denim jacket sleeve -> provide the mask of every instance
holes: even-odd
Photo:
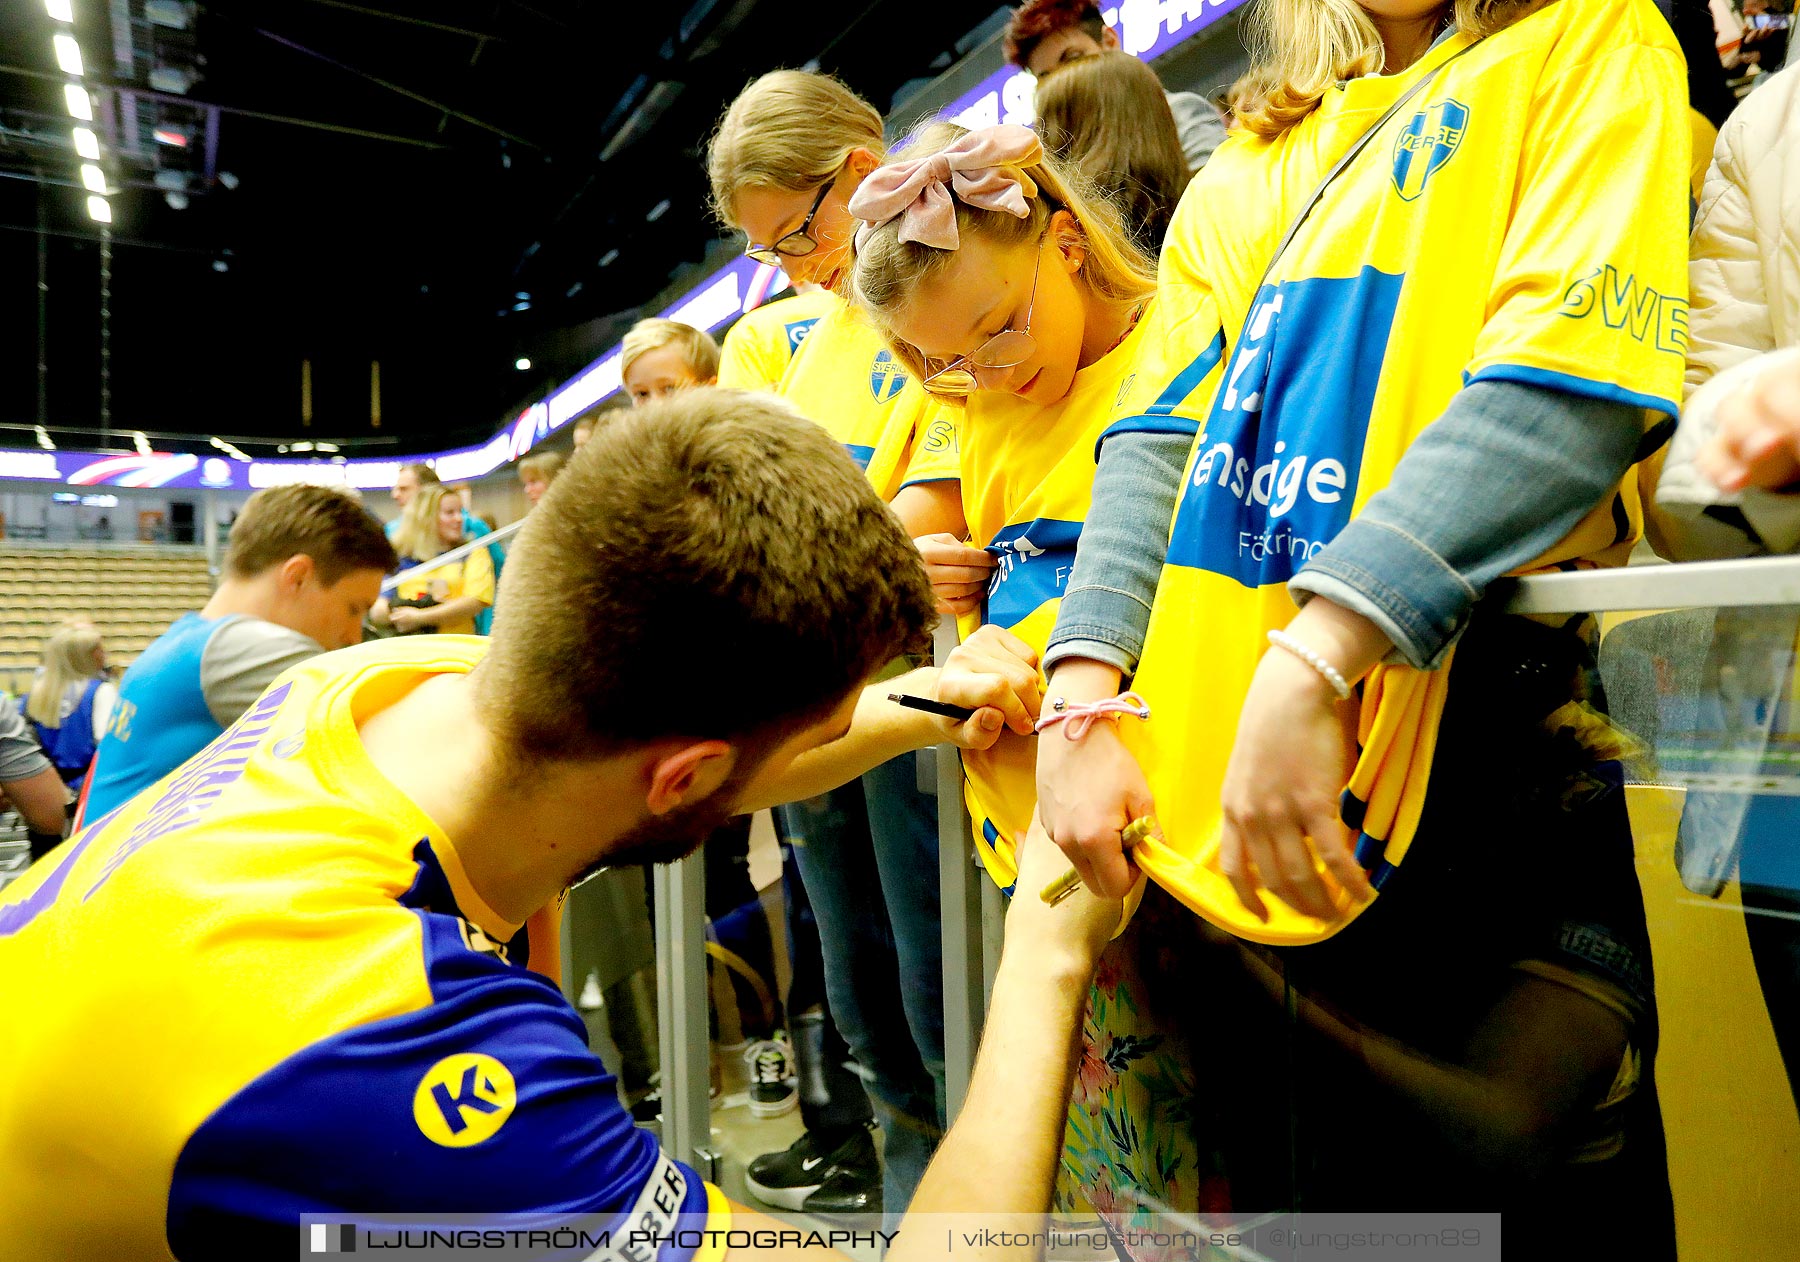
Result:
[[[1135,672],[1167,548],[1170,525],[1192,440],[1192,433],[1124,432],[1109,438],[1102,447],[1089,510],[1074,566],[1042,664],[1046,673],[1063,657],[1089,658],[1117,667],[1127,679]]]
[[[1644,437],[1643,412],[1636,406],[1512,382],[1486,381],[1466,387],[1405,452],[1388,486],[1371,497],[1360,513],[1290,581],[1289,590],[1300,604],[1317,594],[1362,614],[1380,626],[1396,646],[1390,659],[1427,669],[1439,666],[1489,583],[1548,551],[1613,490],[1633,463]]]
[[[1289,583],[1300,604],[1317,594],[1371,618],[1395,643],[1393,659],[1427,669],[1441,663],[1487,584],[1545,552],[1611,491],[1632,464],[1643,436],[1642,412],[1635,407],[1512,382],[1492,381],[1467,386],[1407,451],[1388,486]],[[1065,657],[1092,658],[1135,673],[1190,440],[1172,435],[1120,434],[1104,446],[1089,521],[1044,663],[1046,669]]]

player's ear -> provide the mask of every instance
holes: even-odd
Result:
[[[303,553],[293,555],[280,565],[279,584],[282,591],[288,594],[297,594],[315,573],[316,565],[310,556]]]
[[[652,814],[659,816],[702,799],[714,791],[728,776],[734,759],[732,745],[720,739],[689,743],[660,754],[650,768],[646,805]]]

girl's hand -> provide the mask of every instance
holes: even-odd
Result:
[[[1359,900],[1373,897],[1366,875],[1355,860],[1352,841],[1339,816],[1339,797],[1355,764],[1354,710],[1338,702],[1330,686],[1311,666],[1285,650],[1271,647],[1261,661],[1244,704],[1221,795],[1223,814],[1220,865],[1245,907],[1266,922],[1269,914],[1258,892],[1259,884],[1300,912],[1331,922],[1342,916],[1340,890],[1347,890]],[[1321,879],[1314,866],[1315,853],[1336,882]]]
[[[1067,740],[1064,723],[1047,730],[1039,739],[1037,764],[1038,810],[1042,824],[1093,893],[1103,899],[1122,899],[1139,875],[1124,853],[1121,831],[1133,818],[1154,813],[1154,800],[1137,761],[1123,743],[1112,720],[1103,719],[1092,723],[1078,741]],[[1045,694],[1073,701],[1095,701],[1118,694],[1119,672],[1096,662],[1075,659],[1059,663]]]
[[[959,616],[979,609],[996,565],[996,558],[985,550],[972,547],[946,532],[923,536],[915,540],[938,600],[939,611]]]

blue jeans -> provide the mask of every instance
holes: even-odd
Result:
[[[940,935],[935,799],[917,789],[915,755],[906,755],[831,793],[779,808],[817,921],[823,951],[826,990],[833,1017],[861,1070],[884,1135],[884,1216],[891,1226],[905,1209],[940,1138],[945,1118],[941,944]]]

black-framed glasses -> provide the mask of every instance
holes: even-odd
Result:
[[[750,243],[743,253],[757,262],[779,267],[784,257],[801,257],[813,253],[818,247],[818,241],[810,235],[809,230],[825,198],[836,182],[835,172],[820,188],[805,218],[799,228],[784,235],[771,246],[762,246]]]
[[[1043,237],[1039,237],[1033,280],[1024,325],[1020,330],[1005,329],[988,339],[974,351],[932,371],[931,360],[926,361],[927,374],[921,384],[930,393],[965,397],[979,387],[979,371],[1010,368],[1026,361],[1036,350],[1035,340],[1029,333],[1035,302],[1035,293],[1041,269]]]

